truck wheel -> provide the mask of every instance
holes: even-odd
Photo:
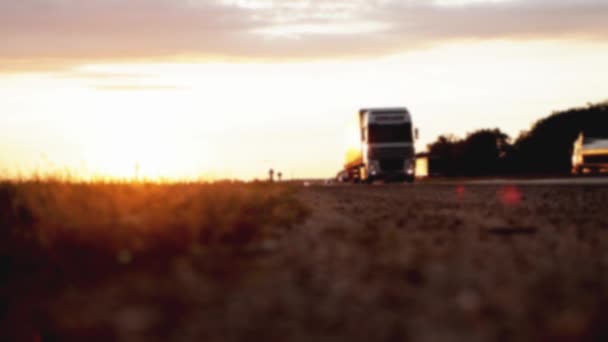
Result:
[[[359,182],[358,172],[354,172],[356,171],[353,169],[348,169],[348,179],[349,183],[356,184],[360,183]]]

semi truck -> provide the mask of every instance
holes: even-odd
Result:
[[[608,172],[608,137],[602,136],[586,136],[582,132],[574,144],[572,160],[572,168],[573,174],[601,173]]]
[[[347,131],[347,145],[344,167],[340,173],[342,181],[346,180],[357,183],[370,183],[376,180],[391,181],[404,181],[413,182],[415,177],[415,158],[414,141],[419,132],[413,128],[411,116],[407,108],[369,108],[359,110],[356,120]]]

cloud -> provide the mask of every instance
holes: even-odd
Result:
[[[608,3],[601,0],[333,0],[42,0],[0,1],[0,70],[34,69],[90,61],[177,58],[257,58],[270,59],[319,58],[341,56],[379,55],[415,49],[421,46],[459,39],[554,39],[577,38],[604,40],[608,37]]]
[[[93,86],[95,89],[105,91],[171,91],[171,90],[175,91],[184,89],[183,87],[172,85],[164,85],[160,84],[156,85],[134,85],[112,84],[101,84]]]

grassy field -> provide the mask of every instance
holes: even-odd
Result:
[[[184,184],[180,185],[128,184],[70,184],[34,182],[0,185],[0,245],[1,340],[30,341],[462,341],[533,341],[552,342],[608,340],[608,219],[608,187],[599,185],[468,185],[424,183],[411,186],[312,186],[306,187],[260,184]]]
[[[180,184],[172,185],[103,183],[95,184],[71,184],[55,182],[0,183],[0,278],[4,279],[0,286],[2,332],[10,340],[84,340],[93,338],[97,340],[132,339],[130,323],[137,325],[142,318],[127,309],[121,313],[120,308],[132,301],[155,308],[164,315],[177,318],[192,304],[189,297],[179,299],[179,277],[190,277],[183,268],[197,262],[197,272],[226,285],[246,275],[250,258],[270,248],[295,224],[301,222],[307,215],[306,209],[294,199],[292,189],[283,186],[231,184]],[[168,321],[166,327],[159,327],[152,333],[160,339],[173,331]],[[117,291],[114,295],[102,293],[108,286]]]

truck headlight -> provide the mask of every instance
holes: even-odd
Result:
[[[371,160],[369,166],[369,170],[370,174],[375,175],[379,173],[380,172],[380,168],[379,163],[377,160]]]
[[[408,175],[413,175],[415,171],[415,162],[411,160],[407,160],[405,163],[405,170]]]

